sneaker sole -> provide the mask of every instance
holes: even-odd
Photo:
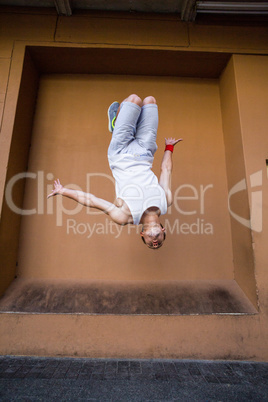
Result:
[[[113,105],[118,104],[120,106],[119,102],[116,101],[112,103],[109,107],[107,112],[108,118],[108,128],[109,132],[111,132],[112,134],[113,130],[111,129],[112,125],[112,121],[110,119],[110,114],[109,112]]]

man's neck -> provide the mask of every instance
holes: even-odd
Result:
[[[140,223],[144,226],[148,226],[156,223],[159,224],[160,224],[160,218],[159,220],[160,212],[159,208],[155,207],[149,207],[143,214]]]

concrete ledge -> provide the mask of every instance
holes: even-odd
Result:
[[[87,282],[52,280],[16,280],[8,290],[0,301],[0,311],[5,312],[39,313],[88,314],[137,315],[178,315],[201,314],[255,314],[256,310],[246,297],[234,280],[188,281],[158,281],[153,282],[137,281],[126,282],[112,281]]]

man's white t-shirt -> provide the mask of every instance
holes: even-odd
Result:
[[[116,183],[115,185],[116,197],[125,201],[131,212],[134,224],[138,225],[145,210],[151,207],[158,207],[163,216],[167,211],[167,202],[165,192],[159,184],[156,176],[152,171],[153,157],[144,156],[137,154],[118,154],[113,156],[108,156],[110,167]]]

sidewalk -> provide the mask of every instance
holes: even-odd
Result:
[[[240,401],[268,401],[268,363],[226,361],[222,362],[185,360],[134,360],[100,359],[48,358],[0,356],[0,401],[121,401]]]

